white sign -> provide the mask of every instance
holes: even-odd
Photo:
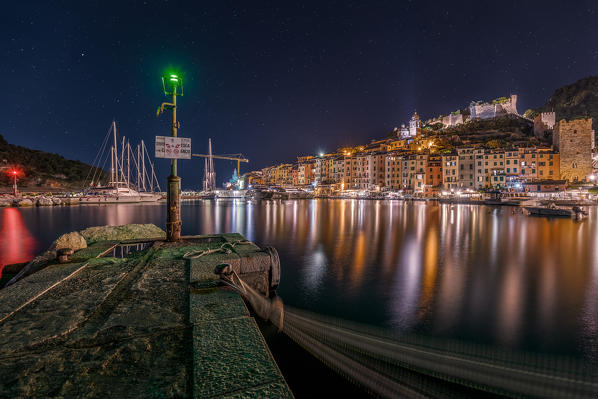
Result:
[[[155,147],[155,158],[182,159],[191,159],[191,138],[185,138],[162,136],[156,136]]]

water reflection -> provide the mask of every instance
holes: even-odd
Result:
[[[25,225],[19,209],[15,208],[4,208],[1,213],[0,226],[1,226],[0,235],[0,277],[4,265],[24,262],[33,258],[36,242]]]
[[[287,304],[317,312],[405,331],[462,338],[520,348],[596,356],[598,349],[598,213],[593,207],[586,221],[527,217],[508,208],[498,208],[396,201],[318,200],[248,202],[236,200],[216,200],[182,204],[183,234],[199,234],[237,231],[256,242],[275,246],[279,251],[283,267],[279,293]],[[149,222],[164,225],[164,206],[137,206],[133,205],[19,210],[28,229],[46,247],[58,234],[93,225]],[[6,237],[15,237],[15,231],[25,231],[3,213],[2,257],[7,250]]]

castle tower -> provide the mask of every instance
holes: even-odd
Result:
[[[542,112],[534,118],[534,135],[539,139],[545,139],[546,135],[553,131],[556,122],[555,113],[554,111],[550,112]]]
[[[519,97],[515,94],[511,94],[510,97],[509,108],[507,111],[507,113],[518,114],[517,109],[517,97]]]
[[[585,181],[592,172],[592,151],[593,141],[592,118],[580,119],[568,121],[562,119],[554,126],[553,139],[553,148],[560,153],[560,178],[572,181]]]
[[[410,137],[414,137],[419,133],[421,125],[421,121],[416,111],[410,120],[409,125],[409,135]]]

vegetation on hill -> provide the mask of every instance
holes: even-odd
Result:
[[[527,120],[514,115],[508,115],[494,119],[483,119],[470,120],[463,124],[437,131],[438,137],[445,144],[447,148],[454,146],[476,144],[482,144],[488,148],[511,147],[537,145],[541,143],[533,136],[533,124]]]
[[[536,113],[543,112],[555,111],[557,121],[564,119],[569,120],[584,117],[592,117],[594,121],[598,120],[598,76],[591,76],[579,80],[572,84],[564,86],[556,90],[553,95],[549,98],[545,105],[536,109]],[[597,124],[593,123],[594,127]]]
[[[11,179],[7,171],[14,168],[20,171],[19,180],[19,185],[31,188],[82,188],[91,169],[91,166],[79,161],[68,160],[58,154],[54,154],[10,144],[0,134],[0,167],[4,167],[0,171],[0,186],[11,185]],[[102,170],[101,172],[105,178],[107,173]]]

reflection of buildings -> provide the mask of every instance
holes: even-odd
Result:
[[[265,201],[249,204],[233,204],[229,201],[215,201],[202,216],[202,223],[217,231],[252,232],[252,239],[259,243],[276,247],[279,251],[283,268],[282,296],[286,303],[333,315],[338,311],[345,312],[340,318],[371,319],[402,331],[424,330],[433,334],[478,335],[487,340],[514,346],[521,345],[527,334],[545,334],[557,337],[582,329],[587,339],[598,329],[598,303],[594,294],[598,288],[598,251],[594,251],[592,238],[598,230],[598,217],[591,211],[589,223],[574,223],[569,220],[552,221],[497,211],[490,208],[462,205],[436,205],[397,201],[327,200],[303,200],[299,201]],[[571,316],[572,312],[583,313],[583,327]]]

